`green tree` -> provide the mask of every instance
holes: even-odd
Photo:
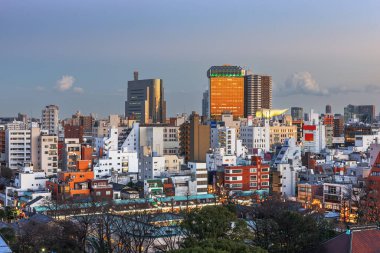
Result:
[[[268,251],[262,249],[258,247],[251,247],[246,244],[242,242],[232,240],[224,239],[207,239],[203,240],[196,245],[183,249],[172,251],[174,253],[211,253],[264,253]]]

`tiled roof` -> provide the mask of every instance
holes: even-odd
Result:
[[[380,230],[378,229],[371,229],[367,230],[355,231],[352,234],[352,253],[371,253],[380,252]]]

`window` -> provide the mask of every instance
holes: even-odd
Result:
[[[262,175],[261,178],[264,179],[268,179],[269,177],[269,175]]]
[[[99,191],[97,191],[96,194],[96,196],[101,196],[101,192]]]
[[[250,187],[257,187],[257,183],[255,182],[250,182]]]
[[[257,181],[257,176],[250,176],[250,181]]]
[[[235,173],[242,173],[242,170],[232,170],[233,175]]]
[[[262,172],[269,172],[269,168],[262,168]]]
[[[111,195],[111,191],[106,191],[106,195]]]
[[[261,185],[264,186],[269,186],[269,182],[262,182]]]
[[[257,171],[257,169],[255,168],[250,168],[250,173],[256,173]]]

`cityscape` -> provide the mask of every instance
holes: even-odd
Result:
[[[380,252],[380,113],[376,111],[379,86],[380,76],[372,67],[379,66],[377,50],[372,52],[377,61],[364,70],[361,65],[354,71],[363,82],[344,86],[335,84],[350,76],[334,79],[321,86],[308,71],[297,70],[281,81],[283,75],[275,65],[286,60],[285,69],[293,66],[309,65],[296,55],[271,61],[252,58],[249,65],[231,47],[241,48],[246,34],[237,29],[237,41],[216,42],[208,48],[217,54],[218,47],[226,51],[226,56],[211,58],[203,52],[190,52],[189,58],[198,57],[196,68],[176,58],[179,53],[172,42],[189,32],[195,44],[199,35],[207,45],[209,37],[194,28],[214,24],[217,30],[217,20],[211,21],[194,9],[216,3],[173,3],[173,18],[161,14],[157,24],[147,16],[153,15],[151,9],[163,7],[156,3],[116,3],[112,8],[96,0],[90,10],[90,3],[49,3],[42,1],[28,11],[27,5],[5,1],[4,6],[11,14],[0,12],[0,24],[10,38],[4,40],[4,61],[0,59],[0,84],[2,88],[0,106],[0,253],[21,252],[156,253],[266,253],[370,253]],[[133,67],[129,65],[118,74],[124,80],[121,89],[110,83],[100,85],[97,80],[107,80],[107,72],[116,66],[89,68],[110,56],[101,47],[119,47],[110,37],[102,45],[86,43],[85,37],[96,31],[123,33],[123,27],[106,25],[115,20],[143,32],[150,31],[157,36],[153,47],[141,37],[134,46],[125,45],[125,51],[141,54]],[[301,2],[285,7],[284,13],[294,8],[316,11],[315,18],[325,15],[335,21],[330,29],[323,21],[321,25],[343,36],[346,27],[334,28],[343,18],[320,8],[319,4]],[[230,7],[238,13],[224,19],[243,26],[243,21],[254,22],[251,18],[239,18],[245,13],[259,7],[266,12],[277,3],[253,1],[241,7]],[[62,62],[50,51],[49,40],[40,46],[39,37],[54,34],[58,28],[67,47],[62,47]],[[368,6],[357,9],[360,21],[353,29],[362,29],[365,40],[367,26],[362,25],[364,10],[379,32],[380,21],[376,12],[369,11],[380,4],[369,1]],[[101,53],[86,60],[77,55],[71,68],[63,57],[79,52],[89,52],[95,48]],[[297,17],[279,12],[282,3],[273,10],[280,15],[272,21],[282,25],[281,17],[291,24]],[[228,2],[222,1],[210,12],[213,19],[220,13],[228,13]],[[156,65],[153,52],[148,58],[143,52],[166,51],[170,65],[165,58]],[[30,37],[30,44],[20,47],[21,52],[29,51],[24,57],[14,47],[25,34]],[[174,32],[171,38],[165,38],[165,32],[181,26],[188,28],[187,19],[193,23],[190,30]],[[336,60],[346,64],[338,54],[315,69],[333,67]],[[20,85],[27,80],[21,72],[26,66],[31,68],[30,87]],[[63,69],[59,76],[43,77],[45,70],[55,72],[58,65]],[[99,23],[87,32],[88,24],[104,16],[104,27]],[[71,40],[81,26],[85,27],[82,40]],[[341,12],[350,13],[357,6],[350,2]],[[299,14],[306,20],[304,26],[314,27],[314,21]],[[61,19],[63,14],[71,14],[74,20]],[[140,20],[135,11],[146,8]],[[93,86],[82,83],[81,79],[92,80]],[[41,20],[51,20],[41,28]],[[152,27],[163,30],[157,35]],[[185,20],[175,20],[181,13]],[[200,84],[189,85],[194,80],[199,80]],[[309,34],[299,26],[300,33]],[[30,21],[28,30],[22,27]],[[37,22],[38,13],[44,17]],[[241,53],[249,55],[248,49]],[[74,26],[65,26],[78,21]]]

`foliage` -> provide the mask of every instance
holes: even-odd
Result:
[[[297,205],[290,202],[286,202],[278,200],[267,200],[265,203],[255,208],[253,216],[255,217],[251,227],[254,232],[253,244],[268,250],[270,252],[306,252],[311,250],[316,247],[319,243],[335,235],[332,225],[323,219],[323,214],[312,212],[306,212],[302,213],[298,211]]]
[[[206,239],[191,247],[174,251],[171,252],[176,253],[192,253],[196,252],[203,253],[230,253],[263,253],[268,252],[258,247],[251,247],[242,242],[225,239]]]

